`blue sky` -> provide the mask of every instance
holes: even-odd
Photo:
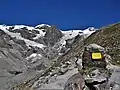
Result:
[[[90,26],[94,26],[98,28],[110,24],[115,23],[120,21],[120,0],[0,0],[0,24],[11,24],[9,25],[18,24],[35,25],[42,23],[46,23],[55,25],[59,28],[61,29],[80,28]]]

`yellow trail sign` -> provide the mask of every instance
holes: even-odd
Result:
[[[92,59],[102,59],[102,57],[101,53],[92,53]]]

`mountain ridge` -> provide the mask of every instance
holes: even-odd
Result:
[[[2,55],[0,63],[4,65],[0,67],[0,70],[4,73],[8,72],[8,76],[5,77],[3,83],[1,81],[0,87],[4,85],[3,84],[5,84],[5,86],[7,90],[10,89],[10,86],[13,85],[11,88],[23,82],[28,80],[28,77],[31,78],[33,74],[35,77],[36,73],[37,73],[42,71],[46,69],[56,62],[56,59],[60,56],[67,52],[71,47],[70,47],[75,37],[80,35],[80,36],[84,34],[87,35],[86,37],[95,31],[96,29],[92,31],[91,31],[88,29],[84,30],[86,31],[78,30],[62,31],[57,29],[55,26],[45,25],[47,24],[44,24],[40,25],[35,26],[37,27],[33,27],[22,25],[13,25],[15,26],[0,25],[0,43],[0,49],[1,47],[0,55]],[[10,76],[8,80],[9,73],[10,75]],[[22,78],[19,77],[24,77],[24,79]],[[4,78],[0,78],[1,80]],[[27,74],[28,72],[29,74],[29,75]],[[5,66],[7,65],[8,67]],[[32,73],[35,72],[34,74]],[[4,83],[9,83],[7,84]],[[8,56],[8,60],[7,58]]]
[[[75,64],[76,56],[78,56],[81,63],[82,61],[82,56],[81,56],[84,49],[84,46],[86,46],[90,44],[95,43],[102,46],[106,49],[107,54],[111,55],[112,58],[111,63],[116,65],[120,63],[119,62],[115,62],[119,60],[119,51],[117,51],[119,45],[120,25],[119,23],[112,25],[99,29],[90,28],[83,30],[75,30],[63,31],[58,29],[54,26],[42,25],[38,25],[37,27],[21,26],[12,26],[0,25],[0,61],[3,65],[4,66],[0,65],[0,76],[3,73],[7,74],[5,78],[0,78],[0,82],[1,80],[5,81],[0,83],[0,87],[2,87],[2,90],[28,90],[51,89],[64,89],[65,81],[66,81],[73,75],[77,73],[78,73],[77,68],[75,68]],[[107,51],[110,48],[112,48],[112,51]],[[118,60],[117,57],[113,55],[118,55]]]

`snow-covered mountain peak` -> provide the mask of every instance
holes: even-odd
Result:
[[[33,30],[35,28],[31,26],[21,25],[15,25],[13,26],[15,31],[15,29],[20,29],[25,28],[29,30]]]
[[[27,37],[27,35],[30,35],[31,32],[29,30],[35,30],[35,28],[34,27],[26,26],[25,25],[14,25],[14,26],[6,26],[6,25],[0,25],[0,29],[5,32],[6,34],[10,35],[12,38],[16,38],[17,40],[23,40],[29,48],[29,46],[33,46],[33,47],[39,47],[39,48],[42,48],[45,47],[43,44],[40,43],[38,43],[34,41],[29,39],[29,38],[26,38]],[[23,28],[26,28],[28,30],[28,32],[24,32],[24,29]],[[43,33],[42,33],[42,31],[38,33],[40,33],[39,37],[41,35],[42,36]],[[18,32],[16,30],[20,30],[21,32]],[[37,35],[36,37],[38,37]],[[23,32],[21,33],[21,32]],[[23,35],[23,34],[25,34]],[[11,29],[10,29],[11,28]],[[13,31],[12,31],[13,30]],[[15,30],[15,31],[14,30]],[[23,31],[22,30],[23,30]],[[14,32],[13,32],[14,31]]]
[[[0,25],[0,29],[4,31],[6,33],[12,37],[16,37],[16,39],[24,40],[28,47],[30,45],[40,47],[40,48],[44,47],[45,44],[47,45],[45,40],[49,38],[51,40],[47,40],[51,42],[52,41],[53,41],[55,45],[55,42],[58,42],[56,38],[56,41],[55,38],[60,35],[60,41],[59,43],[63,45],[64,45],[66,44],[66,40],[72,39],[76,37],[77,35],[81,35],[79,36],[83,35],[86,38],[87,37],[97,30],[98,29],[93,28],[95,27],[90,27],[84,30],[74,30],[60,31],[55,28],[52,27],[52,26],[46,24],[42,24],[38,25],[35,27],[23,25],[16,25],[10,26],[4,25]],[[43,27],[49,27],[52,29],[46,28],[40,28]],[[54,31],[55,29],[55,33]],[[63,33],[63,37],[62,35]],[[44,45],[42,45],[43,43]]]
[[[97,30],[97,29],[94,28],[94,27],[90,27],[84,30],[71,30],[65,31],[61,31],[64,35],[66,39],[70,39],[78,35],[85,35],[87,37]]]
[[[9,29],[10,26],[2,25],[0,25],[0,29],[3,30]]]
[[[91,27],[89,28],[88,28],[84,30],[73,30],[61,31],[63,35],[63,36],[58,43],[58,44],[62,45],[60,48],[61,51],[61,48],[65,46],[67,43],[68,41],[70,43],[71,42],[72,43],[73,42],[75,37],[79,35],[82,36],[84,37],[82,38],[87,38],[89,36],[98,29],[93,28],[95,27]],[[69,41],[70,39],[70,42]]]
[[[87,37],[89,36],[97,30],[99,30],[94,28],[95,27],[90,27],[84,30],[83,29],[83,34],[86,38]]]
[[[39,25],[38,25],[34,28],[40,28],[45,26],[50,27],[52,27],[50,25],[46,24],[41,24]]]
[[[34,27],[33,26],[23,25],[13,25],[9,26],[4,24],[2,25],[0,25],[0,29],[8,29],[12,28],[13,30],[20,29],[18,30],[25,28],[28,30],[32,30],[37,28],[46,27],[52,27],[50,25],[46,24],[41,24]]]
[[[88,28],[91,32],[93,29],[93,31],[97,29],[94,27],[88,27],[87,30]]]

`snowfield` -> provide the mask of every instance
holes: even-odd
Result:
[[[8,31],[6,26],[1,26],[0,24],[0,29],[4,31],[6,33],[12,37],[15,37],[20,40],[24,40],[27,46],[30,47],[28,46],[32,46],[36,47],[34,46],[41,48],[46,47],[42,44],[40,44],[35,42],[28,39],[26,39],[22,37],[21,37],[20,33],[15,33]],[[20,28],[20,26],[18,27],[17,25],[17,28]],[[23,26],[22,25],[22,27],[23,27]]]

